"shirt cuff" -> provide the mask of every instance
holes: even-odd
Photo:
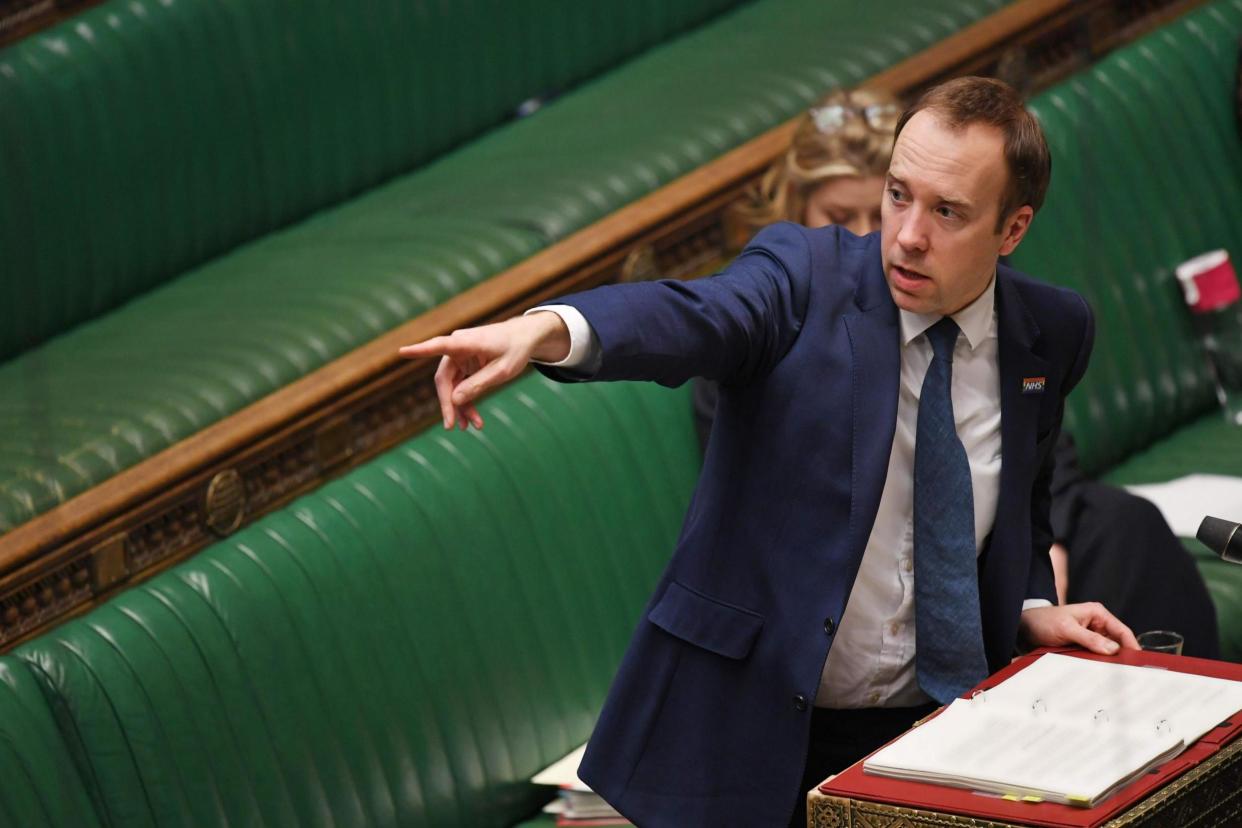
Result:
[[[1051,602],[1045,599],[1037,598],[1023,600],[1022,611],[1025,611],[1029,609],[1053,606]]]
[[[542,312],[551,312],[557,314],[565,324],[570,336],[570,350],[565,358],[557,362],[548,362],[532,359],[531,361],[539,364],[571,370],[581,370],[598,362],[599,354],[599,347],[590,324],[579,310],[573,306],[553,304],[541,306],[527,310],[524,315]]]

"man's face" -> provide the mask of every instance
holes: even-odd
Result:
[[[922,110],[907,122],[895,145],[882,204],[881,252],[886,279],[896,305],[910,312],[949,315],[972,303],[985,289],[994,275],[997,257],[1011,252],[1022,238],[1033,214],[1029,206],[1020,207],[1007,217],[999,234],[996,229],[1001,200],[1009,178],[1000,129],[976,123],[955,131],[944,126],[934,112]]]

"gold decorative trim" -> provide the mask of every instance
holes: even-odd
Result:
[[[1183,828],[1207,828],[1212,825],[1227,828],[1242,825],[1242,738],[1222,748],[1198,765],[1184,773],[1123,814],[1105,824],[1102,828],[1163,828],[1168,825]]]
[[[808,828],[1014,828],[1015,823],[1001,822],[985,819],[916,809],[824,795],[814,790],[808,798]]]
[[[1103,824],[1100,828],[1234,828],[1242,824],[1242,738],[1224,747],[1115,818]],[[813,828],[979,828],[1011,828],[1022,823],[1012,823],[822,794],[816,789],[808,795],[808,827]]]

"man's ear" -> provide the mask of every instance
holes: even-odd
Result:
[[[1002,227],[1003,240],[998,255],[1006,256],[1012,253],[1026,234],[1034,215],[1033,209],[1028,205],[1023,205],[1014,211],[1005,221]]]

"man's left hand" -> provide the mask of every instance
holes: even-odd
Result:
[[[1113,655],[1119,648],[1140,649],[1133,632],[1102,605],[1094,602],[1056,606],[1038,607],[1025,610],[1021,614],[1019,630],[1024,641],[1031,647],[1052,647],[1070,645],[1078,645],[1098,654]]]

